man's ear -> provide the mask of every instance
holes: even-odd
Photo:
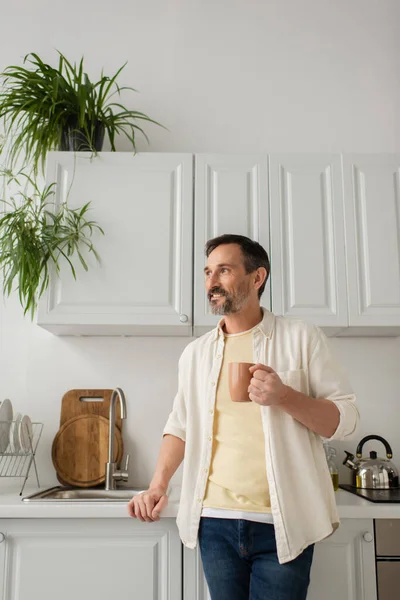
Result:
[[[267,278],[267,270],[263,267],[259,267],[255,272],[255,274],[254,285],[257,290],[262,286],[264,282]]]

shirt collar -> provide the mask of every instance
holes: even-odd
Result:
[[[261,307],[263,314],[263,318],[261,322],[254,328],[260,331],[266,338],[271,339],[273,332],[275,324],[275,315],[263,307]],[[220,336],[224,336],[223,330],[223,326],[226,318],[222,317],[219,322],[215,330],[215,341]]]

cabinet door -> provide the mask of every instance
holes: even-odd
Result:
[[[194,304],[194,331],[197,336],[215,327],[220,317],[213,316],[210,311],[205,291],[203,270],[206,262],[204,250],[205,243],[211,238],[227,233],[244,235],[258,242],[269,252],[268,172],[268,162],[267,155],[226,155],[200,154],[195,157],[196,164],[195,173],[195,199]],[[261,301],[263,306],[270,310],[270,286],[268,281]]]
[[[6,565],[5,559],[6,555],[6,536],[0,528],[0,600],[4,600],[5,579]]]
[[[272,309],[275,314],[303,318],[323,327],[331,336],[348,324],[346,292],[342,174],[340,155],[273,155],[270,158],[271,261]]]
[[[46,519],[1,521],[0,528],[6,535],[7,550],[4,573],[5,577],[1,600],[55,600],[71,600],[87,600],[93,598],[101,600],[137,598],[143,600],[181,600],[181,546],[174,519],[164,519],[151,525],[138,523],[127,519],[66,519],[60,520]]]
[[[203,569],[201,559],[199,547],[197,546],[195,550],[192,550],[184,547],[183,552],[183,600],[211,600]]]
[[[307,600],[377,600],[376,586],[374,540],[373,521],[368,519],[349,519],[343,520],[338,530],[323,542],[316,544],[314,558],[311,573],[311,581]]]
[[[92,256],[88,256],[89,271],[77,266],[77,282],[73,277],[68,265],[64,264],[61,277],[53,277],[50,288],[39,308],[38,324],[58,334],[192,335],[192,249],[193,155],[179,154],[162,154],[100,153],[92,159],[85,153],[78,154],[59,152],[50,154],[47,171],[47,182],[57,182],[55,204],[67,201],[72,208],[91,202],[90,218],[98,222],[105,231],[105,236],[95,233],[94,244],[101,257],[100,266]]]
[[[364,333],[371,333],[371,327],[393,327],[392,334],[400,334],[400,155],[379,155],[351,155],[343,157],[344,164],[346,235],[348,274],[349,302],[349,321],[351,327],[359,327],[362,334],[362,326],[370,326]],[[387,328],[385,333],[390,334]]]

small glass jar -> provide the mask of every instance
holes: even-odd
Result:
[[[325,453],[329,470],[331,475],[332,483],[335,492],[339,489],[339,476],[338,469],[335,458],[337,453],[335,449],[327,444],[324,444]]]

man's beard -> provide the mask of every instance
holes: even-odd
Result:
[[[210,290],[208,294],[208,298],[211,310],[214,315],[225,316],[240,312],[245,305],[249,297],[249,294],[245,284],[233,294],[231,294],[219,287],[215,287]],[[220,294],[225,297],[225,301],[222,303],[217,302],[213,303],[211,297],[213,293]]]

